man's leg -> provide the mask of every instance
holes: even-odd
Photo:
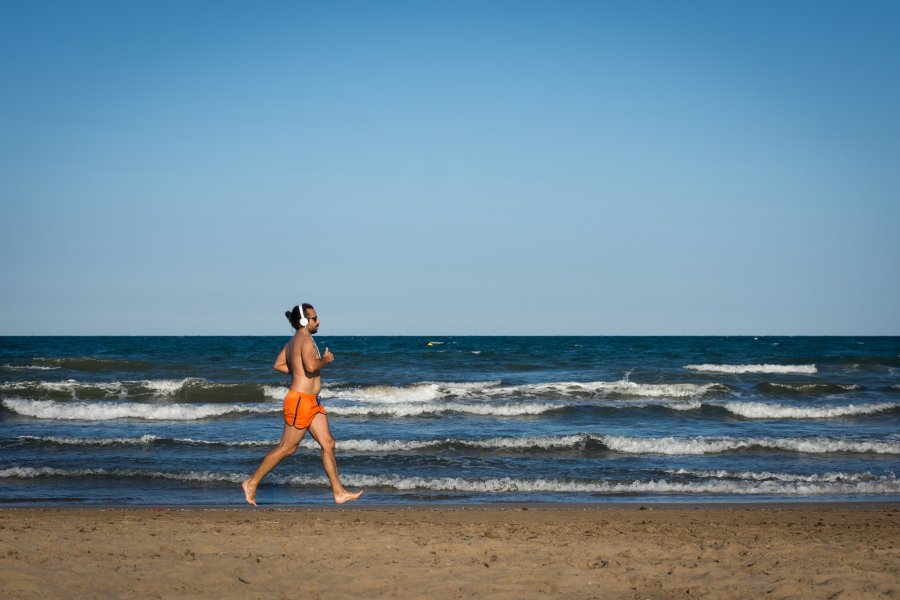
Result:
[[[266,455],[259,467],[252,477],[241,484],[245,494],[246,501],[250,504],[256,506],[255,497],[256,490],[263,477],[272,470],[285,458],[294,453],[307,430],[285,425],[282,438],[279,444]]]
[[[324,469],[331,485],[336,503],[340,504],[357,499],[363,492],[350,492],[344,488],[339,479],[334,451],[335,443],[331,435],[326,415],[319,412],[314,418],[309,427],[310,432],[322,448],[322,460]]]

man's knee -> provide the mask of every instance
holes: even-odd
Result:
[[[298,444],[288,444],[282,445],[280,447],[281,454],[285,457],[290,456],[298,449]]]
[[[329,437],[327,439],[323,439],[319,442],[323,451],[326,452],[334,452],[335,448],[335,442],[333,438]]]

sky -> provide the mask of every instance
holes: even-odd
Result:
[[[315,304],[326,335],[899,335],[900,319],[900,2],[696,1],[211,2],[158,0],[53,2],[0,2],[0,335],[289,335],[284,312],[300,301]]]

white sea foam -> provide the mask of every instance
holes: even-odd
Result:
[[[266,397],[276,400],[281,401],[283,400],[287,393],[289,388],[285,386],[274,386],[265,385],[263,388],[263,392]]]
[[[713,470],[696,470],[680,468],[676,470],[665,470],[667,474],[716,479],[731,479],[755,481],[773,480],[791,482],[820,483],[889,481],[897,479],[892,475],[877,476],[869,472],[856,473],[828,472],[821,474],[809,474],[809,475],[789,473]]]
[[[123,445],[141,445],[150,444],[163,438],[153,435],[146,435],[138,437],[98,438],[79,438],[60,436],[38,436],[24,435],[16,438],[23,441],[28,441],[45,442],[63,445],[94,446]]]
[[[166,442],[190,445],[207,445],[233,447],[264,447],[277,445],[278,440],[213,440],[189,438],[165,438],[151,435],[137,437],[97,438],[82,438],[58,436],[34,436],[26,435],[16,438],[23,441],[43,442],[64,445],[87,446],[129,445],[144,445],[159,442]],[[407,451],[439,446],[450,440],[426,440],[416,441],[392,440],[382,441],[361,439],[359,440],[341,440],[336,442],[338,451],[355,452],[378,452]],[[302,441],[300,446],[313,451],[319,449],[318,443],[308,438]]]
[[[170,396],[179,392],[186,386],[192,385],[197,386],[218,385],[212,384],[206,380],[201,378],[185,378],[178,380],[145,380],[137,383],[150,390],[160,396]]]
[[[623,380],[612,382],[552,382],[511,386],[500,386],[498,381],[472,382],[425,382],[402,386],[377,386],[350,388],[324,388],[320,395],[324,399],[340,399],[368,403],[395,403],[434,402],[439,400],[469,398],[563,397],[606,397],[613,396],[641,398],[671,398],[675,399],[696,398],[711,392],[729,391],[727,387],[720,384],[665,383],[661,384],[639,383]],[[286,388],[267,387],[264,392],[270,397],[279,399],[283,398]]]
[[[701,396],[712,391],[722,391],[728,388],[717,384],[666,383],[662,384],[638,383],[625,380],[611,382],[558,382],[535,384],[530,384],[498,389],[489,391],[493,395],[544,395],[552,393],[564,396],[570,396],[596,395],[603,396],[616,395],[634,397],[672,398],[692,398]]]
[[[763,448],[815,454],[845,452],[854,453],[900,454],[900,441],[862,441],[823,437],[803,438],[781,438],[753,437],[743,438],[698,436],[690,438],[665,437],[659,438],[645,438],[605,435],[598,438],[610,450],[626,453],[680,455],[696,455],[725,452],[751,448]]]
[[[328,406],[328,412],[336,415],[357,416],[373,416],[404,417],[443,413],[447,412],[491,416],[512,416],[535,415],[564,408],[561,404],[530,403],[499,404],[480,404],[447,402],[438,404],[432,403],[416,403],[377,405]]]
[[[382,440],[360,439],[338,440],[337,451],[371,453],[417,451],[452,446],[489,450],[577,450],[592,442],[616,452],[635,454],[699,455],[757,448],[772,449],[803,453],[819,454],[845,452],[852,453],[900,454],[900,441],[872,441],[825,437],[787,438],[748,437],[744,438],[698,436],[687,438],[666,437],[650,438],[580,433],[571,435],[549,436],[497,437],[482,439]],[[278,440],[211,440],[188,438],[162,438],[152,434],[138,437],[101,438],[80,438],[56,436],[18,436],[19,440],[71,445],[97,446],[116,445],[143,445],[158,442],[167,442],[194,445],[206,445],[246,447],[274,446]],[[305,439],[300,447],[316,451],[319,447],[315,440]]]
[[[326,389],[319,395],[324,399],[333,398],[351,399],[360,402],[383,403],[407,403],[430,402],[451,395],[450,391],[442,388],[436,383],[420,384],[407,387],[381,386],[374,386],[349,390],[345,389],[338,391]]]
[[[262,446],[274,446],[279,440],[206,440],[190,438],[168,438],[151,435],[145,435],[138,437],[97,438],[82,438],[59,436],[34,436],[26,435],[16,437],[20,440],[51,443],[63,445],[90,446],[131,445],[145,445],[160,442],[168,442],[182,444],[197,445],[234,446],[240,447],[245,446],[255,447]],[[319,447],[313,442],[304,440],[304,445],[311,447]]]
[[[56,382],[38,381],[16,382],[7,382],[0,384],[0,390],[15,393],[27,393],[35,389],[69,394],[72,398],[76,398],[79,392],[89,391],[102,393],[105,397],[123,397],[127,392],[123,382],[110,382],[82,383],[70,378],[69,380]]]
[[[861,389],[860,385],[850,384],[816,383],[808,384],[796,384],[774,383],[766,383],[768,387],[795,393],[800,392],[810,393],[817,392],[822,392],[826,393],[839,390],[845,392],[857,391]]]
[[[532,448],[555,449],[574,448],[590,439],[600,440],[591,433],[565,436],[549,436],[494,438],[479,440],[463,440],[448,438],[428,440],[381,440],[361,439],[337,440],[336,445],[338,451],[349,452],[374,453],[412,451],[438,448],[442,446],[455,445],[463,447],[485,449],[528,449]],[[99,446],[114,445],[143,445],[160,441],[185,444],[231,446],[271,446],[276,444],[278,440],[204,440],[189,438],[162,438],[151,434],[138,437],[104,438],[81,438],[54,436],[18,436],[18,440],[54,443],[66,445]],[[314,440],[304,439],[299,446],[311,450],[316,450],[320,447]]]
[[[141,388],[157,396],[170,396],[182,390],[185,386],[212,387],[223,387],[229,384],[215,384],[201,378],[185,378],[178,380],[167,380],[120,381],[106,382],[82,382],[72,379],[54,382],[46,381],[10,382],[0,384],[0,389],[9,392],[22,394],[37,390],[67,393],[75,400],[86,394],[95,395],[99,393],[108,398],[126,398],[130,392],[141,392]]]
[[[172,472],[150,471],[135,469],[105,469],[101,468],[81,469],[63,469],[48,467],[11,467],[4,469],[0,469],[0,478],[18,478],[25,479],[45,477],[83,477],[100,476],[126,478],[133,477],[142,477],[159,478],[186,481],[213,482],[217,481],[239,483],[246,479],[246,475],[231,473],[219,473],[204,471],[192,471]]]
[[[599,437],[592,434],[576,434],[565,436],[500,437],[469,440],[448,438],[429,440],[392,440],[386,441],[364,440],[349,440],[337,442],[338,449],[349,451],[378,452],[407,451],[438,448],[442,446],[456,446],[469,448],[495,450],[544,449],[573,449],[592,439],[599,441]]]
[[[505,437],[497,437],[481,440],[461,440],[453,442],[470,447],[489,449],[528,449],[532,448],[551,449],[565,449],[574,448],[592,440],[596,440],[600,438],[592,434],[573,434],[575,435],[549,436]]]
[[[405,491],[421,490],[478,493],[525,493],[536,492],[614,494],[654,493],[665,494],[802,495],[879,495],[900,493],[900,481],[892,475],[871,478],[826,474],[819,478],[767,473],[757,474],[745,473],[738,477],[728,476],[728,472],[709,472],[703,481],[671,481],[667,479],[624,481],[578,481],[559,479],[527,479],[506,477],[481,479],[404,477],[399,475],[368,475],[342,474],[342,480],[347,486],[355,488],[383,488]],[[199,471],[164,472],[133,469],[63,469],[48,467],[24,467],[14,466],[0,470],[0,478],[81,477],[101,476],[122,478],[143,477],[199,482],[224,482],[238,485],[248,474]],[[270,475],[266,482],[278,485],[327,487],[328,482],[324,476],[298,476]],[[685,472],[674,476],[679,477],[689,473]]]
[[[349,452],[374,453],[387,452],[410,451],[432,448],[439,446],[442,442],[439,440],[388,440],[384,441],[374,440],[360,439],[358,440],[341,440],[336,443],[338,451]],[[308,447],[312,449],[319,448],[315,442],[310,441]]]
[[[644,493],[683,494],[785,495],[892,494],[900,493],[900,482],[892,476],[870,481],[853,481],[815,482],[770,480],[752,481],[713,480],[694,482],[669,481],[665,479],[627,482],[601,481],[574,481],[558,479],[525,479],[505,477],[473,480],[453,477],[433,478],[390,476],[348,475],[341,477],[348,486],[356,488],[388,488],[402,491],[423,490],[480,493],[554,492],[559,493],[626,494]],[[285,478],[284,484],[327,486],[325,477],[294,476]]]
[[[721,384],[689,384],[683,383],[661,384],[643,384],[623,380],[614,382],[554,382],[500,387],[499,381],[465,382],[422,382],[405,386],[327,387],[320,392],[321,399],[350,401],[377,404],[394,404],[427,403],[450,399],[474,398],[533,397],[551,396],[562,397],[598,397],[619,396],[639,398],[669,398],[676,399],[697,398],[711,392],[729,390]],[[84,383],[73,380],[61,382],[28,382],[0,384],[1,390],[25,395],[34,388],[67,393],[76,400],[86,392],[101,393],[107,398],[126,399],[130,393],[149,393],[157,397],[170,397],[189,387],[225,388],[231,384],[213,383],[201,378],[186,378],[102,383]],[[263,385],[262,392],[265,397],[281,401],[289,390],[287,386]]]
[[[265,413],[279,411],[281,406],[251,404],[156,404],[125,402],[62,402],[42,400],[30,400],[15,398],[7,398],[2,401],[3,406],[19,414],[42,419],[99,421],[115,419],[132,418],[151,420],[194,420],[220,416],[235,413]]]
[[[698,400],[693,401],[680,402],[672,403],[668,403],[663,405],[670,409],[683,411],[696,410],[700,409],[702,406],[702,402]]]
[[[814,419],[871,414],[897,408],[900,404],[896,403],[878,403],[824,407],[800,407],[777,404],[750,402],[738,402],[724,402],[720,406],[732,413],[746,418],[757,419]]]
[[[693,364],[684,366],[685,369],[704,372],[738,374],[815,374],[818,370],[814,364],[804,365],[751,364],[732,365],[728,364]]]
[[[14,365],[7,364],[3,367],[9,370],[57,370],[61,368],[57,366],[26,365]]]
[[[326,388],[321,391],[320,397],[324,399],[341,399],[372,403],[380,403],[384,404],[395,403],[432,402],[436,400],[482,394],[500,383],[495,381],[484,382],[425,382],[413,384],[406,386],[374,386],[350,388]]]

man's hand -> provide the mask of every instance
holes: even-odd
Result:
[[[323,360],[327,363],[325,364],[330,363],[334,361],[334,356],[326,346],[323,358]]]

